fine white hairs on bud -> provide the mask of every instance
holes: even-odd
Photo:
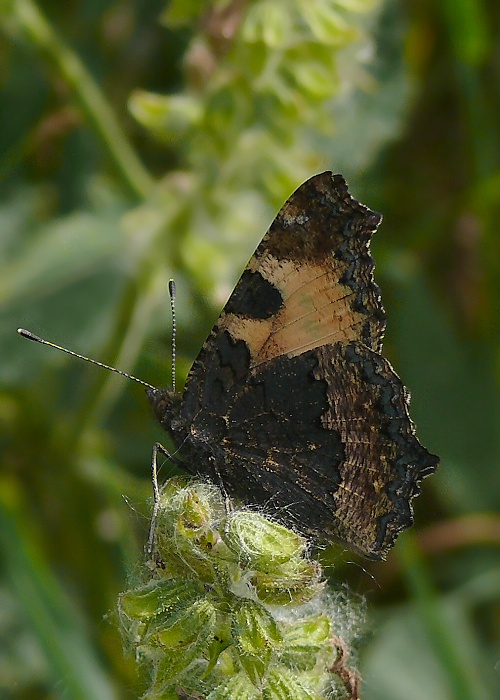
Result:
[[[134,651],[137,659],[150,669],[151,685],[143,697],[147,700],[209,697],[214,700],[284,700],[358,699],[359,695],[359,677],[349,664],[350,646],[360,631],[361,617],[346,596],[327,592],[319,563],[309,558],[305,538],[258,513],[247,510],[228,511],[223,494],[213,486],[175,477],[166,483],[161,492],[151,559],[145,567],[142,584],[120,595],[117,608],[125,644]]]

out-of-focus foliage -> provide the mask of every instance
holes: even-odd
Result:
[[[365,700],[492,698],[498,685],[500,500],[499,312],[500,284],[500,133],[500,7],[495,0],[420,3],[416,0],[213,0],[107,0],[54,1],[4,0],[0,3],[0,309],[0,421],[2,456],[0,479],[0,696],[10,698],[135,698],[144,690],[133,660],[124,655],[112,610],[140,562],[148,528],[150,447],[160,437],[139,387],[19,338],[14,331],[20,325],[163,386],[169,382],[167,279],[174,275],[178,288],[178,379],[181,383],[230,290],[280,204],[308,176],[327,168],[344,173],[354,196],[385,216],[373,248],[388,318],[386,352],[412,392],[412,411],[423,443],[443,458],[439,472],[426,482],[416,505],[416,527],[398,543],[386,564],[367,564],[347,554],[335,559],[335,582],[347,581],[353,591],[367,595],[372,627],[361,654]]]

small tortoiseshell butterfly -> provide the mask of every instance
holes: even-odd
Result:
[[[159,421],[173,439],[187,473],[208,477],[248,503],[271,504],[279,517],[293,523],[300,531],[344,543],[371,559],[383,558],[400,531],[412,525],[412,500],[419,492],[420,480],[434,471],[439,461],[418,442],[408,410],[410,396],[387,360],[381,354],[385,320],[379,289],[373,279],[373,262],[369,252],[370,240],[382,218],[352,198],[342,177],[326,172],[309,179],[285,203],[249,263],[191,369],[182,395],[168,390],[148,389],[148,395]]]

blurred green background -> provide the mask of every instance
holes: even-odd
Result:
[[[445,700],[499,697],[500,679],[500,419],[499,401],[500,197],[500,4],[495,0],[218,0],[70,0],[0,1],[0,311],[0,413],[2,462],[0,476],[0,698],[136,699],[144,689],[132,659],[124,655],[113,615],[116,599],[140,565],[150,509],[149,465],[152,442],[162,438],[139,386],[18,337],[18,325],[162,386],[170,384],[168,278],[178,281],[178,380],[180,385],[247,260],[283,201],[303,180],[327,168],[344,174],[355,197],[385,217],[372,247],[387,316],[386,353],[412,393],[412,413],[421,441],[442,460],[438,473],[426,482],[416,505],[416,526],[399,540],[387,563],[371,564],[346,553],[337,556],[332,578],[368,600],[368,623],[360,658],[365,700]]]

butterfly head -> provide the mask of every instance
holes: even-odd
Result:
[[[164,428],[170,431],[176,427],[175,425],[178,420],[181,404],[182,395],[172,390],[167,390],[156,388],[149,388],[145,391],[157,419]]]

